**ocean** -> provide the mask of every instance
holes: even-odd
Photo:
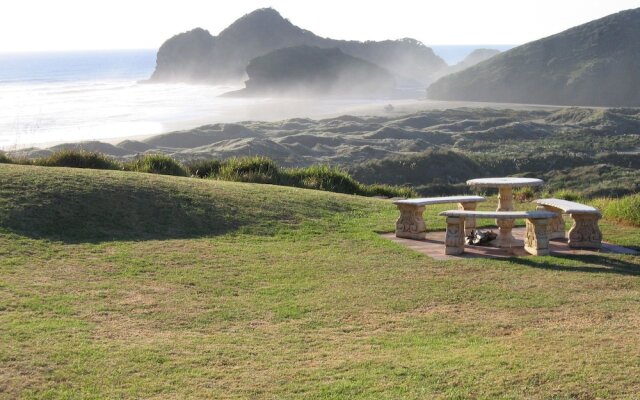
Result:
[[[216,110],[224,108],[218,95],[233,88],[225,87],[190,85],[147,85],[138,82],[149,78],[155,67],[155,50],[139,50],[135,51],[111,51],[23,54],[0,54],[0,150],[10,150],[52,143],[112,139],[153,135],[194,123],[209,115],[215,120]]]
[[[302,116],[319,117],[340,110],[346,111],[365,103],[356,100],[298,101],[277,101],[269,99],[246,100],[217,97],[223,93],[240,87],[178,84],[143,84],[139,82],[149,78],[154,71],[156,50],[129,50],[56,53],[26,53],[0,54],[0,150],[7,151],[30,147],[40,147],[57,143],[96,140],[116,142],[125,138],[138,138],[181,129],[193,128],[207,123],[249,120],[272,120]],[[435,46],[434,50],[452,65],[475,48],[485,46]]]

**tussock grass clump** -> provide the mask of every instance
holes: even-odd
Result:
[[[100,153],[80,150],[63,150],[48,156],[31,161],[11,158],[0,152],[0,163],[23,163],[44,166],[57,166],[79,168],[104,169],[119,170],[177,176],[189,176],[229,181],[278,185],[367,196],[402,197],[412,197],[418,194],[411,188],[379,184],[367,185],[360,183],[347,172],[339,168],[323,165],[319,165],[301,168],[280,168],[271,158],[260,156],[231,158],[223,161],[217,160],[197,160],[184,165],[167,155],[161,154],[147,154],[128,162],[122,163]]]
[[[325,165],[317,165],[299,168],[280,168],[271,158],[260,156],[251,157],[237,157],[222,161],[212,160],[199,160],[189,164],[188,169],[192,176],[228,181],[268,184],[287,186],[349,194],[368,196],[403,197],[416,196],[416,192],[409,188],[386,185],[365,185],[357,181],[347,172],[339,168]]]
[[[200,178],[207,178],[218,174],[222,165],[221,160],[210,159],[212,160],[197,160],[187,163],[186,167],[191,175],[192,176]]]
[[[570,201],[580,201],[583,197],[582,193],[579,192],[575,190],[565,189],[554,192],[553,197],[556,198],[565,200]]]
[[[59,150],[47,157],[36,159],[33,163],[34,165],[54,167],[86,168],[93,169],[102,169],[115,170],[122,169],[122,165],[120,163],[113,159],[100,153],[73,149]]]
[[[10,164],[14,163],[14,160],[5,153],[1,152],[0,153],[0,163],[9,164]]]
[[[409,187],[402,187],[390,185],[382,184],[375,184],[371,185],[361,185],[362,192],[359,194],[366,196],[400,197],[405,198],[417,197],[418,195],[416,191]]]
[[[161,154],[147,154],[130,162],[125,165],[125,169],[136,172],[141,172],[165,175],[184,176],[188,176],[187,169],[180,163],[167,155]]]
[[[513,194],[514,199],[520,202],[529,202],[535,199],[538,195],[536,189],[532,187],[523,187],[514,189]]]
[[[295,168],[287,169],[283,174],[283,184],[287,184],[291,186],[351,194],[358,194],[361,188],[361,184],[345,171],[338,168],[324,165],[318,165],[302,168]]]
[[[603,213],[604,217],[610,220],[634,226],[640,226],[640,193],[620,198],[601,198],[593,201],[593,206],[600,208]]]
[[[366,185],[361,183],[356,180],[347,172],[339,168],[325,165],[318,165],[302,168],[291,168],[281,170],[281,184],[291,186],[349,194],[354,194],[366,196],[405,197],[411,197],[416,195],[415,191],[409,188],[378,184]]]
[[[221,166],[218,173],[215,177],[222,180],[244,182],[278,184],[279,178],[279,169],[276,163],[269,158],[260,156],[244,157],[232,158],[224,161]]]

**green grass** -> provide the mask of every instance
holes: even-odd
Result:
[[[594,200],[595,205],[602,210],[605,218],[624,224],[636,227],[640,227],[640,194],[633,195],[627,196],[620,198],[605,198]]]
[[[0,165],[0,397],[33,399],[138,398],[300,398],[323,399],[362,398],[549,398],[562,399],[633,398],[640,390],[640,367],[637,350],[640,346],[640,262],[633,256],[530,257],[506,260],[436,261],[379,237],[377,232],[392,230],[398,213],[389,201],[304,189],[124,172]],[[621,241],[638,240],[638,229],[624,230],[606,220],[601,227],[606,240],[615,233]],[[435,206],[427,210],[426,220],[431,230],[445,227]]]

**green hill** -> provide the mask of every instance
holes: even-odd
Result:
[[[138,398],[550,398],[633,397],[640,389],[637,364],[640,267],[637,257],[606,255],[520,258],[516,259],[437,261],[379,237],[377,231],[391,231],[398,213],[388,201],[300,189],[115,171],[0,165],[0,397],[33,399]],[[638,243],[638,230],[603,223],[604,238]],[[427,211],[427,224],[432,230],[444,227],[436,206]],[[482,207],[496,208],[494,198]]]
[[[561,33],[520,46],[495,56],[460,72],[446,76],[435,82],[428,89],[429,98],[442,100],[490,101],[497,102],[585,106],[640,107],[640,8],[617,13],[570,29]]]
[[[127,172],[10,165],[0,166],[0,226],[16,233],[32,237],[66,241],[95,241],[164,239],[212,236],[235,232],[249,232],[255,234],[272,234],[278,229],[288,227],[335,212],[349,212],[360,207],[376,204],[362,197],[336,195],[327,197],[314,190],[302,190],[270,185],[268,190],[264,190],[265,185],[258,186],[217,181],[203,182],[197,179],[176,179],[168,176]]]

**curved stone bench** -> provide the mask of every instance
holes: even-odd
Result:
[[[535,255],[549,255],[549,250],[548,223],[558,214],[548,211],[480,211],[448,210],[440,213],[439,215],[447,217],[447,226],[445,242],[445,254],[450,255],[457,255],[463,253],[465,244],[464,225],[465,219],[469,218],[506,219],[526,219],[525,250],[529,253]]]
[[[426,226],[423,218],[423,214],[426,205],[454,203],[458,203],[460,209],[467,210],[475,210],[477,202],[482,202],[486,200],[483,196],[450,196],[448,197],[438,197],[407,199],[394,201],[400,212],[400,216],[396,222],[396,237],[412,239],[424,239],[426,236]],[[475,219],[469,218],[465,227],[465,231],[469,233],[475,228]]]
[[[601,248],[602,236],[598,225],[598,221],[602,216],[599,210],[593,207],[579,203],[560,199],[550,198],[548,199],[540,199],[533,201],[538,205],[537,209],[554,212],[556,215],[549,225],[549,235],[550,239],[565,238],[564,222],[562,218],[562,214],[567,214],[572,218],[573,224],[568,233],[568,245],[572,248]]]

